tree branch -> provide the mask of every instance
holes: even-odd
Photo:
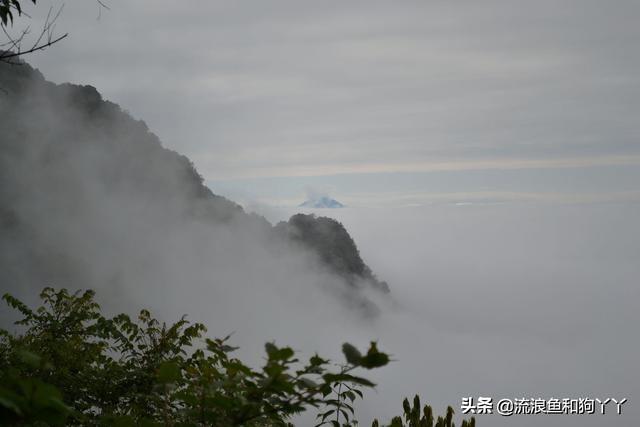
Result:
[[[55,14],[52,14],[53,8],[49,8],[43,27],[35,41],[30,48],[22,51],[22,45],[26,37],[30,32],[30,26],[23,29],[18,37],[15,37],[10,34],[4,24],[0,24],[0,26],[8,41],[2,44],[4,51],[0,52],[0,62],[6,62],[14,64],[10,59],[18,57],[38,51],[43,50],[52,45],[59,42],[68,36],[68,32],[56,38],[53,34],[55,24],[63,9],[64,5],[62,5]],[[42,41],[46,38],[46,42]]]

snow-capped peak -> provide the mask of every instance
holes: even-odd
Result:
[[[314,199],[310,199],[299,205],[299,207],[312,208],[343,208],[344,206],[343,204],[327,196],[322,196]]]

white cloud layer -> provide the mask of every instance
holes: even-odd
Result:
[[[636,116],[640,103],[637,81],[640,57],[634,54],[640,39],[637,22],[640,6],[636,1],[559,1],[403,2],[362,1],[348,2],[251,1],[238,3],[214,1],[189,4],[168,1],[115,3],[96,21],[96,5],[91,2],[70,2],[58,26],[72,35],[53,50],[32,59],[53,80],[95,84],[110,98],[144,118],[168,145],[190,156],[207,179],[396,171],[499,167],[549,167],[638,162],[640,154]]]

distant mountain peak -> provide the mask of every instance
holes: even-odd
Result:
[[[299,205],[299,207],[312,208],[343,208],[344,206],[343,204],[327,196],[320,196],[322,197],[312,198]]]

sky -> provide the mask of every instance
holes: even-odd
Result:
[[[363,326],[325,300],[310,305],[300,290],[278,289],[278,295],[257,294],[269,301],[260,312],[241,290],[226,300],[200,280],[201,298],[177,288],[158,296],[157,304],[173,316],[189,310],[197,319],[238,326],[237,340],[250,354],[260,347],[255,337],[273,336],[304,349],[326,350],[344,338],[362,345],[373,336],[398,359],[397,368],[373,374],[382,387],[360,406],[364,414],[392,413],[400,408],[400,394],[419,392],[442,412],[448,403],[457,408],[462,395],[573,397],[588,395],[631,399],[626,418],[553,418],[553,425],[627,426],[638,417],[638,315],[640,163],[637,116],[640,106],[640,25],[640,1],[561,1],[315,1],[109,1],[110,10],[101,10],[91,1],[68,0],[56,28],[71,35],[58,45],[28,59],[52,81],[89,84],[149,125],[167,147],[188,155],[213,191],[231,198],[275,221],[287,218],[309,194],[328,194],[348,206],[329,213],[343,222],[358,244],[365,261],[392,287],[392,306],[377,322]],[[493,417],[479,425],[550,426],[548,417],[509,419]],[[316,326],[330,312],[330,318],[312,336],[299,332]],[[280,324],[283,313],[300,317],[299,324]],[[214,296],[228,302],[211,311]]]
[[[625,0],[605,3],[599,1],[475,2],[417,1],[402,2],[368,1],[341,2],[259,1],[233,2],[205,1],[188,4],[166,1],[107,2],[111,10],[100,10],[94,2],[67,1],[56,31],[71,33],[68,39],[48,52],[30,59],[52,80],[91,84],[138,118],[144,119],[167,146],[188,155],[214,190],[238,198],[257,181],[263,183],[261,192],[243,195],[268,204],[289,204],[303,198],[308,185],[335,191],[350,204],[381,201],[383,197],[369,197],[386,181],[385,196],[407,196],[404,181],[441,181],[439,172],[480,183],[472,191],[547,194],[554,199],[579,191],[594,197],[638,199],[640,152],[636,122],[640,98],[638,85],[640,29],[636,26],[640,3]],[[503,172],[502,182],[517,181],[508,188],[497,188],[490,179]],[[432,189],[423,184],[419,191],[427,200]],[[341,190],[357,179],[358,189]],[[566,187],[565,181],[580,182]]]

